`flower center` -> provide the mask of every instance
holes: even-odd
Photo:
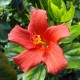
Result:
[[[31,35],[31,41],[35,44],[40,44],[45,45],[47,43],[43,41],[42,42],[40,35],[33,34],[35,35]]]

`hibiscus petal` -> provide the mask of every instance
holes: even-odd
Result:
[[[66,68],[67,64],[67,62],[65,58],[64,57],[63,51],[61,49],[57,44],[51,42],[46,50],[46,53],[44,54],[43,61],[46,65],[47,67],[48,72],[53,73],[51,74],[56,74],[58,72]]]
[[[28,31],[22,28],[18,25],[16,25],[8,35],[8,38],[9,40],[18,44],[25,48],[30,49],[35,47],[35,45],[31,42],[30,41],[30,35]]]
[[[23,72],[27,72],[27,71],[40,63],[41,61],[45,50],[41,48],[39,49],[37,49],[33,50],[35,49],[31,50],[26,50],[17,56],[13,58],[14,60],[22,70]]]
[[[55,43],[57,43],[62,39],[70,35],[70,33],[67,25],[65,24],[67,23],[63,23],[63,24],[56,26],[49,27],[45,32],[44,34],[46,39],[49,41],[51,41]]]
[[[33,9],[30,14],[31,18],[30,17],[30,22],[28,26],[28,28],[29,32],[38,34],[42,35],[41,34],[43,35],[44,31],[47,29],[48,25],[47,19],[47,15],[45,10],[35,9]]]

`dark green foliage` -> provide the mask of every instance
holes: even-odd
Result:
[[[10,64],[6,58],[1,52],[0,55],[0,79],[3,80],[17,80],[17,73],[16,72]]]
[[[0,42],[7,42],[8,41],[7,36],[10,30],[10,25],[8,23],[1,20],[0,21]]]

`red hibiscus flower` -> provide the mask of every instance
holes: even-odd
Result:
[[[65,58],[62,50],[58,45],[59,41],[64,38],[70,35],[67,25],[65,23],[61,24],[62,25],[48,27],[47,17],[46,12],[45,10],[35,9],[33,9],[30,13],[31,19],[30,17],[30,22],[28,26],[28,30],[26,30],[22,28],[18,25],[15,26],[9,34],[8,36],[9,40],[18,44],[25,48],[25,51],[24,51],[20,54],[17,56],[16,56],[13,58],[14,60],[22,70],[22,71],[27,72],[28,70],[42,62],[46,64],[47,68],[47,71],[53,74],[55,74],[59,71],[63,70],[66,67],[67,63],[66,59]]]

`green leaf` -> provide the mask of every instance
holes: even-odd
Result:
[[[61,43],[68,43],[72,41],[80,35],[80,25],[75,25],[73,26],[69,26],[70,31],[71,35],[68,37],[62,40]]]
[[[48,1],[46,0],[39,0],[40,5],[41,9],[43,9],[47,10],[48,8]]]
[[[22,80],[23,73],[19,74],[17,76],[17,80]]]
[[[67,70],[68,69],[80,69],[80,56],[65,56],[68,62]]]
[[[6,50],[5,54],[7,51],[7,55],[9,52],[15,52],[20,53],[24,50],[26,50],[24,48],[14,43],[10,42],[8,42],[6,46]]]
[[[44,65],[42,64],[41,64],[37,66],[25,73],[24,72],[23,79],[24,80],[44,80],[46,75],[46,69]]]
[[[0,0],[0,7],[3,7],[7,5],[12,1],[10,0]]]
[[[30,19],[30,15],[29,14],[25,14],[28,19],[29,21]]]
[[[2,13],[3,9],[3,8],[0,7],[0,15]]]
[[[2,30],[4,31],[0,30],[0,42],[7,42],[8,41],[7,37],[8,31],[6,31]]]
[[[10,25],[6,22],[4,22],[0,20],[0,30],[5,29],[10,29]]]
[[[66,8],[65,3],[61,0],[48,0],[48,11],[52,19],[55,21],[59,24],[61,20],[61,15],[62,17],[65,12],[66,14]]]
[[[21,52],[25,49],[20,46],[14,43],[8,42],[6,46],[5,47],[5,54],[7,58],[9,61],[13,61],[12,57],[13,57],[21,53]]]
[[[61,22],[66,22],[72,19],[74,15],[75,9],[75,8],[72,3],[71,6],[68,12],[65,12],[63,16],[61,18]]]
[[[61,8],[61,4],[63,4],[61,2],[63,1],[61,0],[51,0],[53,4],[59,7],[60,8]]]
[[[78,9],[76,9],[75,14],[75,18],[76,18],[80,19],[80,10]]]
[[[72,43],[67,45],[63,47],[63,49],[66,55],[71,56],[80,56],[80,43],[76,42],[74,43]]]
[[[66,22],[67,25],[70,26],[71,26],[72,22],[72,20],[68,20],[70,21]]]
[[[42,9],[44,9],[44,7],[41,1],[42,0],[39,0],[41,8]]]
[[[71,6],[68,12],[66,9],[66,6],[63,0],[48,0],[48,12],[53,20],[57,22],[57,24],[61,24],[60,23],[69,21],[73,18],[75,10],[75,8],[71,2]]]
[[[10,64],[4,55],[0,53],[0,80],[17,80],[17,76],[16,72]]]
[[[60,12],[59,12],[61,16],[65,15],[63,14],[66,13],[66,6],[64,2],[62,0],[61,9],[60,7]],[[60,18],[61,20],[61,17]]]
[[[17,47],[12,49],[12,51],[16,51],[16,52],[20,53],[24,50],[26,50],[20,46]]]
[[[48,11],[51,17],[54,21],[59,22],[60,20],[60,15],[58,6],[57,6],[50,0],[48,0]]]
[[[68,70],[70,68],[80,68],[80,43],[71,43],[73,44],[69,44],[64,47],[63,48],[65,55],[66,58],[68,62],[68,67],[67,65]]]
[[[59,8],[55,5],[52,3],[51,4],[52,12],[57,22],[61,21],[60,20]]]
[[[23,0],[23,2],[22,2],[25,10],[27,10],[29,13],[31,9],[35,8],[32,6],[32,3],[30,2],[30,0],[29,1],[28,0]],[[35,1],[33,1],[34,3]],[[37,3],[35,3],[37,5]],[[32,0],[31,1],[32,1]]]
[[[4,22],[0,20],[0,42],[6,42],[7,40],[7,36],[9,32],[10,28],[10,25],[6,22]]]

